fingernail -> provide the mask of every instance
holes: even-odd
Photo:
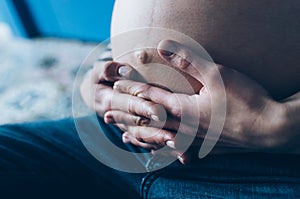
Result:
[[[107,116],[103,118],[105,119],[104,120],[106,124],[110,124],[114,123],[114,121],[113,117]]]
[[[164,41],[160,44],[163,44],[159,47],[161,47],[159,50],[160,53],[164,56],[169,57],[175,53],[176,53],[177,49],[177,47],[174,41],[168,40],[166,41]]]
[[[174,52],[172,52],[165,50],[160,50],[160,53],[164,56],[169,57],[174,54],[172,53]]]
[[[166,145],[171,148],[175,149],[175,145],[174,141],[169,140],[169,141],[166,142]]]
[[[123,65],[124,66],[120,66],[118,70],[119,75],[124,77],[128,76],[128,75],[132,69],[130,67]]]
[[[141,93],[137,94],[136,96],[140,98],[144,98],[144,95]]]
[[[153,119],[155,121],[159,122],[160,121],[158,116],[154,115],[151,115],[151,119]]]
[[[182,164],[185,164],[185,161],[182,156],[178,155],[177,158]]]
[[[125,137],[123,134],[122,139],[123,143],[129,143],[130,141],[129,137],[125,135]]]
[[[119,90],[120,88],[119,84],[116,84],[119,82],[115,82],[113,86],[114,91],[115,90]]]

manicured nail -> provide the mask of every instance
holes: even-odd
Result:
[[[116,83],[114,83],[113,88],[115,90],[119,90],[120,88],[120,86]]]
[[[174,54],[174,53],[167,50],[160,50],[160,53],[164,56],[169,57]]]
[[[151,115],[151,119],[153,119],[155,121],[159,122],[160,121],[158,116],[154,115]]]
[[[110,124],[115,123],[114,118],[109,116],[105,116],[107,117],[104,117],[104,120],[106,124]]]
[[[171,148],[174,149],[175,149],[175,145],[174,141],[169,140],[169,141],[166,142],[166,145]]]
[[[160,47],[159,50],[160,54],[166,57],[170,57],[171,56],[175,53],[176,53],[177,49],[177,46],[175,42],[171,40],[166,40],[168,41],[164,41],[160,44],[162,45],[158,47]]]
[[[144,98],[144,95],[141,93],[137,94],[136,96],[140,98]]]
[[[185,161],[182,156],[178,155],[177,158],[182,164],[185,164]]]
[[[125,135],[125,137],[123,134],[122,139],[123,143],[129,143],[130,142],[130,138],[129,137]]]
[[[123,65],[124,66],[120,66],[118,70],[119,75],[124,77],[128,76],[129,72],[130,73],[132,69],[130,67]]]

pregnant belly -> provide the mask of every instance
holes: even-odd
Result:
[[[247,75],[259,83],[266,88],[270,95],[277,99],[282,99],[300,90],[300,39],[299,35],[300,31],[299,21],[300,13],[298,9],[300,5],[300,1],[287,1],[275,0],[271,3],[268,1],[226,1],[214,0],[210,1],[188,0],[184,1],[180,0],[162,0],[158,1],[154,0],[143,1],[137,0],[133,0],[129,5],[126,1],[117,1],[114,10],[111,33],[112,36],[118,35],[119,33],[142,27],[160,27],[175,30],[185,34],[192,38],[202,45],[211,56],[216,63],[233,68]],[[142,68],[137,68],[146,78],[151,77],[160,76],[154,74],[147,69],[144,73]],[[149,43],[151,39],[157,36],[149,34],[144,41]],[[172,81],[177,78],[168,77],[166,80]],[[118,48],[119,44],[116,42],[112,48]],[[170,85],[181,84],[175,81]],[[134,60],[126,60],[128,61],[134,65]],[[168,38],[167,34],[164,38]]]

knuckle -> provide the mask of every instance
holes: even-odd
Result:
[[[134,124],[135,124],[139,126],[141,126],[142,118],[138,116],[131,116]]]
[[[157,108],[153,102],[149,101],[146,100],[138,97],[130,96],[128,100],[128,112],[132,114],[136,114],[140,115],[141,114],[143,116],[147,116],[151,113],[153,113],[157,111]]]
[[[95,91],[95,93],[91,93],[91,97],[93,98],[93,97],[100,101],[101,99],[101,101],[104,100],[107,96],[107,91],[99,86],[98,85]]]
[[[106,111],[110,110],[111,104],[111,98],[109,92],[105,91],[106,90],[102,90],[98,92],[97,93],[93,101],[95,101],[100,105],[98,106],[103,108],[100,108],[104,111]]]
[[[135,96],[137,96],[142,93],[148,93],[151,87],[150,85],[146,84],[142,84],[137,86],[132,86],[131,89],[131,94]]]
[[[133,114],[137,114],[136,109],[136,103],[133,97],[129,97],[128,102],[128,113]]]
[[[134,119],[133,120],[136,125],[141,126],[147,126],[149,123],[149,121],[142,117],[138,116],[133,116]]]
[[[144,112],[145,116],[151,116],[153,114],[159,114],[161,112],[160,107],[160,106],[150,101],[147,101],[143,100],[143,106],[141,106],[145,108],[143,109],[148,111]]]
[[[178,101],[178,100],[175,95],[172,94],[171,97],[170,97],[166,100],[168,100],[169,107],[170,105],[170,110],[171,114],[177,117],[181,117],[181,107],[179,102]]]
[[[142,102],[145,107],[149,107],[150,110],[155,111],[157,106],[152,102],[151,101],[147,101],[143,100]]]
[[[111,110],[111,103],[107,100],[100,100],[102,101],[97,101],[96,103],[97,111],[101,111],[99,112],[104,113]]]
[[[156,134],[155,137],[155,143],[158,144],[165,144],[166,138],[168,135],[166,131],[161,129],[158,129]]]
[[[180,57],[180,67],[181,69],[185,69],[190,66],[193,60],[192,61],[192,57],[189,51],[190,50],[184,49],[182,51],[182,55]]]
[[[181,58],[180,63],[180,67],[181,69],[185,69],[191,65],[191,63],[188,59],[184,58]]]
[[[134,88],[134,84],[127,80],[118,80],[120,81],[116,81],[114,84],[114,89],[115,89],[122,92],[123,93],[131,94],[134,89],[133,86]]]
[[[180,118],[182,114],[181,108],[179,107],[172,107],[171,111],[174,116],[178,118]]]

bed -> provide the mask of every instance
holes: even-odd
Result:
[[[73,84],[77,71],[83,62],[85,68],[92,67],[92,61],[83,61],[88,54],[95,48],[96,43],[87,43],[75,40],[69,40],[53,38],[33,39],[19,39],[10,37],[4,39],[3,36],[0,42],[0,124],[53,119],[58,119],[72,116],[72,94]]]

